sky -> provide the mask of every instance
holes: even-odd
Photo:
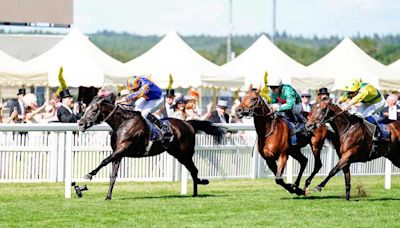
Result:
[[[218,35],[223,36],[229,32],[228,13],[229,0],[116,0],[112,1],[106,0],[74,0],[74,18],[76,26],[86,33],[90,33],[105,29],[117,31],[123,31],[145,35],[152,34],[161,35],[173,30],[183,35],[200,34]],[[284,31],[292,35],[315,36],[324,36],[337,35],[341,36],[381,34],[400,34],[400,0],[277,0],[277,31]],[[272,0],[233,0],[233,12],[234,34],[248,34],[267,33],[272,34]]]
[[[99,0],[74,0],[74,26],[86,33],[91,33],[101,30],[109,30],[147,35],[151,34],[162,35],[170,31],[176,31],[182,35],[189,35],[206,34],[224,36],[229,32],[228,12],[229,0]],[[400,0],[277,0],[277,30],[292,35],[302,35],[308,37],[316,36],[324,37],[332,35],[345,36],[380,34],[400,34]],[[254,34],[265,33],[272,34],[272,0],[233,0],[233,34]]]

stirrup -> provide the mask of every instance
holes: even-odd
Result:
[[[146,152],[149,152],[150,151],[152,146],[154,142],[151,140],[149,140],[148,145],[146,147]]]

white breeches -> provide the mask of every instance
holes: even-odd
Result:
[[[145,118],[147,117],[148,113],[152,113],[156,111],[163,105],[164,99],[162,96],[161,98],[154,100],[146,100],[144,97],[140,98],[135,102],[135,108],[137,111],[141,111],[142,116]]]

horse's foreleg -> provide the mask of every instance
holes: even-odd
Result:
[[[114,151],[112,154],[102,161],[98,167],[89,173],[84,176],[85,179],[87,179],[91,180],[93,176],[95,176],[100,169],[116,159],[117,158],[121,159],[121,154],[128,148],[130,144],[126,143],[121,143]]]
[[[107,200],[111,200],[112,196],[112,193],[115,182],[117,177],[117,172],[118,174],[119,167],[121,160],[122,159],[117,159],[113,161],[112,168],[112,172],[110,178],[110,183],[108,193],[106,199]]]
[[[303,190],[306,191],[308,187],[311,183],[312,180],[317,173],[318,173],[322,166],[322,164],[320,156],[321,148],[314,148],[312,149],[313,153],[315,162],[314,163],[314,167],[313,171],[309,177],[307,179],[304,186]]]
[[[274,159],[272,158],[266,158],[266,161],[269,168],[274,172],[275,176],[275,182],[285,188],[288,192],[293,193],[294,193],[294,191],[290,184],[285,183],[283,180],[282,175],[286,164],[287,158],[286,154],[285,156],[280,156],[278,160],[278,166],[276,163]]]
[[[294,159],[296,159],[300,164],[300,170],[295,182],[295,186],[298,187],[299,187],[302,176],[305,169],[307,165],[308,159],[301,153],[300,149],[295,149],[291,155]]]
[[[198,186],[198,184],[205,185],[209,184],[209,181],[206,179],[199,179],[198,176],[198,170],[193,162],[192,157],[186,156],[188,157],[179,156],[175,156],[181,164],[182,164],[187,168],[190,173],[193,180],[193,197],[197,196],[198,194],[198,190],[197,192]]]
[[[346,200],[349,200],[350,198],[351,181],[350,180],[350,164],[348,165],[346,165],[343,169],[345,180],[345,186],[346,196]]]
[[[330,179],[334,176],[347,165],[349,164],[349,160],[350,156],[348,155],[353,154],[350,152],[345,155],[343,154],[339,161],[336,165],[329,173],[328,177],[324,180],[317,186],[316,186],[315,190],[320,191],[322,191],[322,188],[325,187],[325,186]]]

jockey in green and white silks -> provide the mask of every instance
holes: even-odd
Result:
[[[280,104],[278,105],[273,105],[272,108],[274,112],[280,112],[284,114],[289,120],[292,124],[291,128],[294,134],[292,140],[292,144],[296,144],[296,134],[301,128],[295,123],[305,123],[304,119],[301,115],[302,108],[301,101],[301,97],[292,86],[287,84],[283,84],[281,78],[277,77],[272,77],[268,79],[267,85],[272,91],[270,95],[272,103],[275,104]]]

